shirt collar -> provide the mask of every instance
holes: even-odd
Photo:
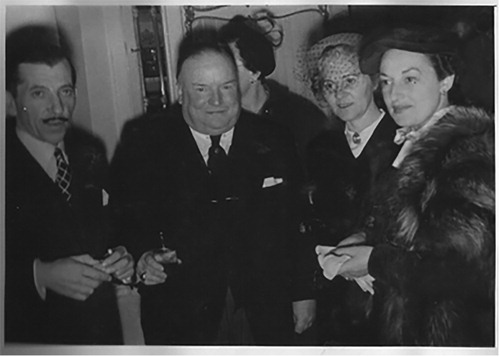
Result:
[[[51,178],[54,178],[57,172],[57,166],[55,158],[54,153],[56,146],[50,143],[42,141],[36,138],[24,130],[16,127],[16,132],[17,136],[21,142],[26,148],[29,152],[45,171]],[[56,145],[61,149],[66,160],[68,161],[64,148],[64,142],[62,141]]]
[[[354,156],[357,157],[359,156],[374,132],[378,125],[385,115],[385,111],[380,108],[380,115],[377,120],[376,120],[371,124],[358,133],[360,137],[360,144],[351,146],[351,150]],[[352,143],[352,138],[355,132],[351,130],[345,125],[344,133],[349,143]]]
[[[190,127],[191,132],[203,157],[206,163],[208,160],[208,153],[211,143],[210,135],[201,133],[197,131]],[[226,153],[229,153],[230,145],[231,147],[234,131],[234,127],[221,135],[220,144]]]
[[[395,143],[399,145],[403,144],[407,140],[414,142],[424,133],[435,124],[451,110],[455,106],[449,106],[439,110],[433,114],[429,120],[428,120],[422,125],[418,127],[404,127],[396,130],[396,134],[394,140]]]
[[[381,121],[385,114],[385,110],[379,109],[380,113],[380,115],[378,119],[358,133],[362,139],[363,142],[363,137],[365,137],[369,138],[374,131],[380,121]],[[347,126],[346,124],[344,133],[351,136],[354,135],[355,131],[350,130]]]

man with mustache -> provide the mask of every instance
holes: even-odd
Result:
[[[76,72],[66,51],[51,40],[49,29],[26,27],[11,33],[6,41],[6,100],[7,126],[6,133],[6,261],[5,308],[5,342],[65,344],[122,344],[122,337],[114,283],[123,284],[131,281],[134,263],[131,256],[123,246],[114,247],[110,241],[111,234],[105,212],[105,192],[106,158],[103,145],[98,139],[70,124],[76,101]]]
[[[145,284],[140,288],[142,307],[142,324],[147,344],[179,345],[291,345],[295,328],[307,329],[314,319],[312,287],[315,258],[312,246],[301,240],[298,231],[297,189],[300,184],[300,167],[292,138],[286,130],[241,108],[236,62],[229,47],[216,42],[216,35],[203,28],[204,33],[194,32],[185,38],[179,50],[177,73],[179,104],[174,104],[168,111],[127,123],[114,158],[111,203],[120,215],[121,236],[138,260],[137,271]],[[176,256],[174,270],[162,265],[158,250],[162,245],[174,251]]]

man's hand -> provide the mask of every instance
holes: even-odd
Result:
[[[137,265],[137,273],[141,281],[146,285],[154,285],[163,283],[166,281],[167,275],[164,271],[163,266],[155,260],[153,251],[146,251],[141,257]]]
[[[316,301],[312,299],[308,300],[304,300],[298,301],[293,302],[293,316],[294,320],[295,332],[299,334],[303,333],[306,330],[314,323],[316,316]]]
[[[373,247],[369,246],[350,246],[348,247],[340,247],[334,250],[334,253],[340,255],[346,255],[350,257],[350,258],[342,264],[338,273],[344,277],[350,279],[360,277],[368,274],[368,263]]]
[[[134,260],[131,254],[127,252],[126,248],[122,246],[119,246],[113,249],[112,248],[112,253],[101,262],[101,266],[103,267],[105,272],[111,275],[117,279],[125,283],[130,282],[132,277],[134,273]]]
[[[36,278],[39,285],[44,288],[49,289],[61,295],[78,300],[83,301],[87,299],[102,282],[111,281],[111,276],[95,267],[99,262],[88,255],[82,255],[65,258],[62,258],[52,262],[43,262],[39,260],[35,260],[36,268]]]

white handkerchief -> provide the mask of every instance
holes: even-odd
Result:
[[[337,247],[333,246],[326,246],[318,245],[315,249],[318,259],[320,266],[323,270],[323,274],[328,280],[332,280],[337,275],[339,270],[343,263],[350,259],[350,257],[346,255],[339,256],[334,254],[329,254]],[[374,295],[373,282],[375,280],[371,275],[367,274],[367,275],[354,279],[359,286],[364,292],[368,292],[372,295]]]
[[[283,178],[268,177],[264,179],[262,187],[263,188],[271,187],[279,184],[283,183]]]
[[[324,246],[318,245],[315,250],[318,256],[318,261],[320,265],[323,270],[323,274],[327,279],[331,280],[337,275],[340,268],[342,264],[346,261],[350,259],[350,257],[346,255],[340,256],[334,254],[330,254],[336,247],[328,246]]]
[[[327,279],[332,280],[338,273],[342,264],[346,261],[350,259],[350,257],[346,255],[338,256],[331,254],[324,257],[323,262],[322,269],[323,267],[323,274]]]
[[[374,295],[373,282],[375,280],[371,275],[367,274],[367,275],[357,278],[354,279],[359,286],[364,292],[368,292],[372,295]]]
[[[103,206],[107,206],[108,205],[109,197],[108,193],[103,189],[102,192],[102,204]]]
[[[317,245],[315,249],[316,254],[319,255],[325,255],[327,254],[336,248],[335,246],[331,246]]]

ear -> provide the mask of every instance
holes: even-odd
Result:
[[[448,92],[452,87],[454,82],[455,76],[456,75],[452,75],[445,77],[440,83],[440,92],[444,94]]]
[[[178,82],[176,85],[176,88],[178,101],[181,105],[182,104],[183,98],[183,91],[181,86]]]
[[[373,92],[377,91],[379,89],[380,77],[377,75],[373,75],[369,76],[369,77],[372,84]]]
[[[16,117],[17,115],[17,108],[15,99],[13,95],[8,91],[6,91],[5,94],[6,104],[5,109],[6,107],[6,115],[9,116]]]

